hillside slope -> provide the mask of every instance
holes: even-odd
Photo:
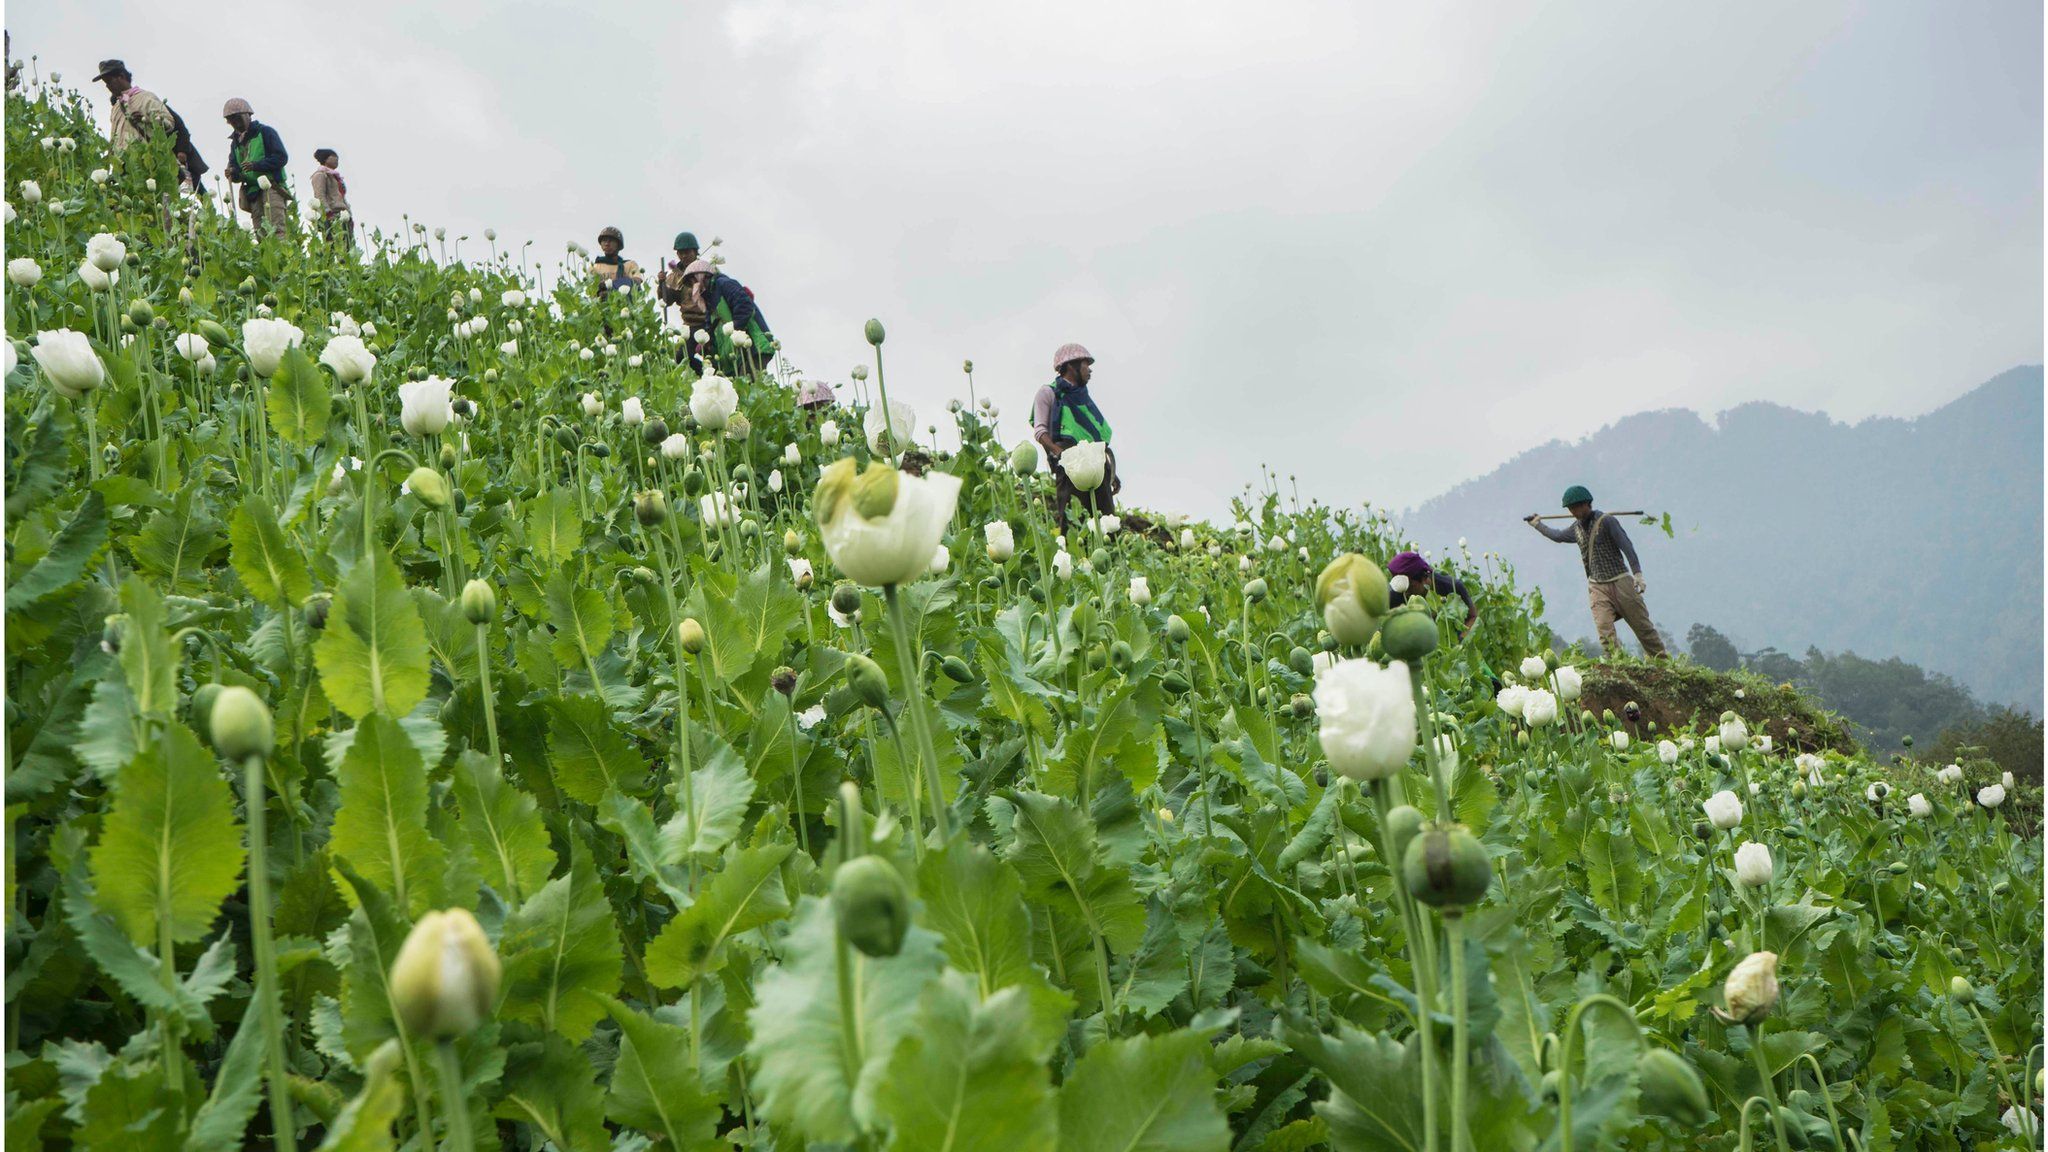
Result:
[[[1945,406],[1915,419],[1876,418],[1853,425],[1767,403],[1744,404],[1710,421],[1688,410],[1666,410],[1629,416],[1577,443],[1546,443],[1404,515],[1406,531],[1430,547],[1462,536],[1515,562],[1522,580],[1545,589],[1553,626],[1570,638],[1592,631],[1574,550],[1549,543],[1515,522],[1532,510],[1554,511],[1558,491],[1572,481],[1588,484],[1604,507],[1639,507],[1670,514],[1676,537],[1643,528],[1633,532],[1647,569],[1651,612],[1676,644],[1694,621],[1714,624],[1747,648],[1768,645],[1796,654],[1809,647],[1904,659],[1950,675],[1985,701],[2042,708],[2043,377],[2040,365],[2009,370]]]

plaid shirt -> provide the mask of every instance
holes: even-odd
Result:
[[[175,122],[170,110],[155,94],[136,87],[131,87],[112,102],[110,113],[110,150],[118,154],[133,144],[159,131],[175,132]]]

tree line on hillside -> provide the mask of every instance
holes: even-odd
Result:
[[[1695,623],[1687,633],[1687,648],[1694,662],[1722,672],[1742,670],[1805,690],[1849,721],[1860,742],[1879,756],[1905,748],[1909,736],[1919,757],[1946,762],[1970,755],[1994,761],[2023,779],[2040,781],[2044,743],[2042,719],[2027,711],[2003,705],[1987,708],[1953,678],[1897,658],[1874,660],[1846,651],[1832,655],[1810,646],[1802,660],[1768,646],[1745,653],[1727,635],[1708,624]]]

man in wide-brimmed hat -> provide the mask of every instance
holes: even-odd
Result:
[[[172,142],[173,155],[178,165],[180,182],[204,192],[199,182],[207,166],[198,157],[182,119],[158,96],[134,84],[129,68],[119,59],[101,60],[95,79],[105,85],[110,97],[109,147],[117,157],[135,144],[156,137],[168,137]]]
[[[1552,529],[1543,523],[1538,514],[1531,514],[1526,521],[1552,541],[1578,544],[1588,583],[1591,609],[1602,650],[1611,655],[1621,652],[1615,625],[1617,617],[1627,622],[1649,657],[1666,656],[1666,646],[1650,618],[1643,597],[1646,584],[1636,552],[1622,525],[1612,515],[1595,510],[1589,489],[1576,483],[1564,491],[1562,502],[1575,521],[1569,530]]]

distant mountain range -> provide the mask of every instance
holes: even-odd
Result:
[[[1709,420],[1689,410],[1662,410],[1629,416],[1576,443],[1551,442],[1523,453],[1484,477],[1464,483],[1401,517],[1410,537],[1439,550],[1461,536],[1514,562],[1520,582],[1543,588],[1551,627],[1567,638],[1591,637],[1592,626],[1576,549],[1548,542],[1515,521],[1532,510],[1554,512],[1557,494],[1569,482],[1587,483],[1604,506],[1669,513],[1674,534],[1629,524],[1648,577],[1648,608],[1671,644],[1682,651],[1692,623],[1713,624],[1746,651],[1769,646],[1799,657],[1810,646],[1878,659],[1894,656],[1953,677],[1987,704],[2011,704],[2041,715],[2043,704],[2043,371],[2039,365],[2011,369],[1935,411],[1913,419],[1873,418],[1853,425],[1769,403],[1744,404]]]

